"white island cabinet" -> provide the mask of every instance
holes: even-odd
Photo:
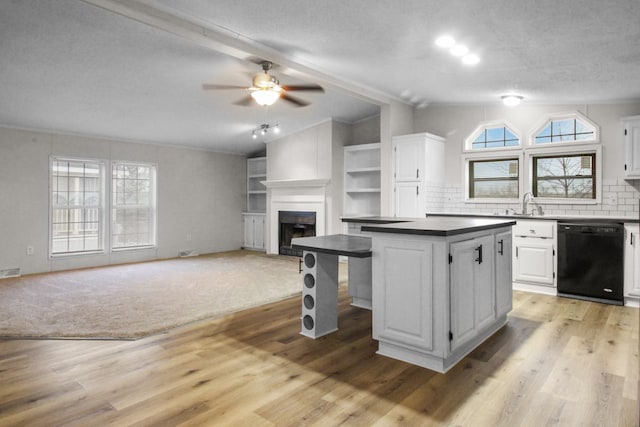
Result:
[[[429,218],[415,222],[362,226],[363,231],[369,232],[372,237],[372,283],[373,338],[379,341],[378,354],[398,359],[440,372],[447,371],[506,323],[507,312],[511,310],[511,228],[515,221],[507,220],[457,218]]]

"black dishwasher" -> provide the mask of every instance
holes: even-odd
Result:
[[[558,222],[558,270],[557,285],[558,295],[563,296],[619,305],[624,305],[623,292],[623,269],[624,227],[622,223]]]

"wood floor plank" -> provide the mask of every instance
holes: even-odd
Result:
[[[576,425],[637,426],[639,310],[515,291],[514,306],[507,325],[446,374],[440,374],[375,354],[378,345],[371,337],[371,312],[352,307],[344,285],[339,292],[339,332],[314,340],[300,335],[300,297],[232,314],[223,318],[201,321],[136,341],[0,340],[0,425],[55,425],[288,426],[310,425],[385,426],[571,426]]]

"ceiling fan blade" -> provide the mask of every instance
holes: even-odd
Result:
[[[285,93],[280,96],[282,99],[292,103],[299,107],[303,107],[308,105],[311,103],[290,96]]]
[[[229,85],[211,84],[203,84],[202,87],[205,90],[212,90],[231,89],[246,89],[246,86]]]
[[[255,102],[251,96],[250,95],[245,97],[240,100],[233,103],[234,105],[243,106],[251,106],[256,105]]]
[[[321,86],[312,84],[310,85],[286,85],[282,86],[283,89],[287,91],[315,91],[324,92],[324,90]]]

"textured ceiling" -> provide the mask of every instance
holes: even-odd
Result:
[[[402,99],[411,104],[456,103],[495,104],[505,92],[518,91],[530,103],[586,103],[640,100],[640,8],[637,0],[508,1],[504,0],[397,1],[335,0],[314,1],[148,0],[135,2],[124,0],[0,1],[0,125],[49,130],[198,147],[247,154],[261,149],[261,142],[250,139],[250,131],[262,123],[279,123],[286,134],[331,118],[349,123],[376,114],[383,99]],[[246,95],[242,90],[202,91],[202,83],[247,85],[258,67],[246,59],[257,55],[284,64],[273,71],[284,84],[319,82],[327,89],[325,94],[303,93],[295,95],[313,103],[300,109],[280,102],[268,109],[232,105]],[[130,5],[144,6],[148,16],[156,9],[194,26],[194,32],[206,27],[219,45],[229,39],[233,52],[159,26],[155,27],[89,3],[111,8]],[[482,58],[479,64],[470,68],[433,45],[434,38],[446,32],[463,41]]]

